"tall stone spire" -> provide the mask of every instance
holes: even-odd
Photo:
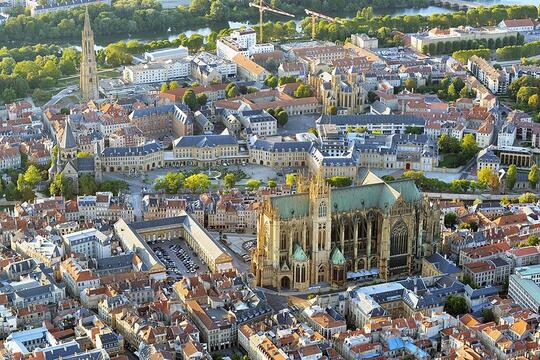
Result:
[[[80,72],[81,70],[80,79],[80,86],[82,101],[86,102],[91,100],[95,100],[99,98],[96,59],[94,49],[94,36],[90,24],[89,14],[87,7],[85,14],[83,31],[82,32],[81,59]]]

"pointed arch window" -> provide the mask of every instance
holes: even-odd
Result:
[[[326,217],[327,213],[327,205],[325,201],[321,201],[319,205],[319,218]]]

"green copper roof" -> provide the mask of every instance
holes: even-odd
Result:
[[[388,183],[380,182],[367,183],[363,185],[350,187],[338,188],[332,188],[330,195],[330,207],[332,212],[344,212],[358,210],[380,209],[382,212],[386,212],[397,200],[401,196],[405,202],[411,202],[421,199],[421,194],[413,180],[400,180]],[[275,196],[270,198],[273,207],[278,210],[279,217],[283,219],[290,219],[296,217],[305,217],[309,215],[309,198],[308,194],[303,193],[281,196]]]
[[[414,182],[414,180],[408,179],[404,179],[400,180],[393,181],[388,183],[391,187],[398,191],[405,202],[412,202],[421,199],[421,194],[418,188]]]
[[[306,217],[309,213],[309,198],[308,194],[303,193],[301,194],[297,194],[287,195],[281,196],[271,197],[272,206],[278,210],[280,218],[287,219],[297,217]]]
[[[360,186],[332,189],[331,193],[330,202],[332,212],[345,212],[360,209],[366,209],[377,208],[384,212],[393,205],[399,196],[399,193],[385,183],[377,183]]]
[[[345,259],[342,253],[339,249],[340,248],[335,247],[332,251],[330,257],[330,259],[333,265],[344,265],[346,260]]]
[[[299,246],[296,242],[293,247],[293,252],[292,256],[294,260],[299,262],[303,262],[308,260],[308,258],[301,246]]]

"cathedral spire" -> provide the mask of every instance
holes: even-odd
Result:
[[[84,25],[82,33],[81,55],[80,76],[80,84],[81,96],[83,103],[91,100],[95,100],[99,98],[97,74],[97,66],[94,49],[94,36],[91,28],[88,10],[88,8],[86,8],[84,20]]]

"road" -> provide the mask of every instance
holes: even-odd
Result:
[[[103,177],[105,181],[106,180],[119,180],[126,181],[129,186],[129,191],[132,205],[134,209],[135,220],[139,221],[143,219],[142,204],[142,180],[140,176],[134,177],[130,177],[129,175],[121,173],[104,173]]]

